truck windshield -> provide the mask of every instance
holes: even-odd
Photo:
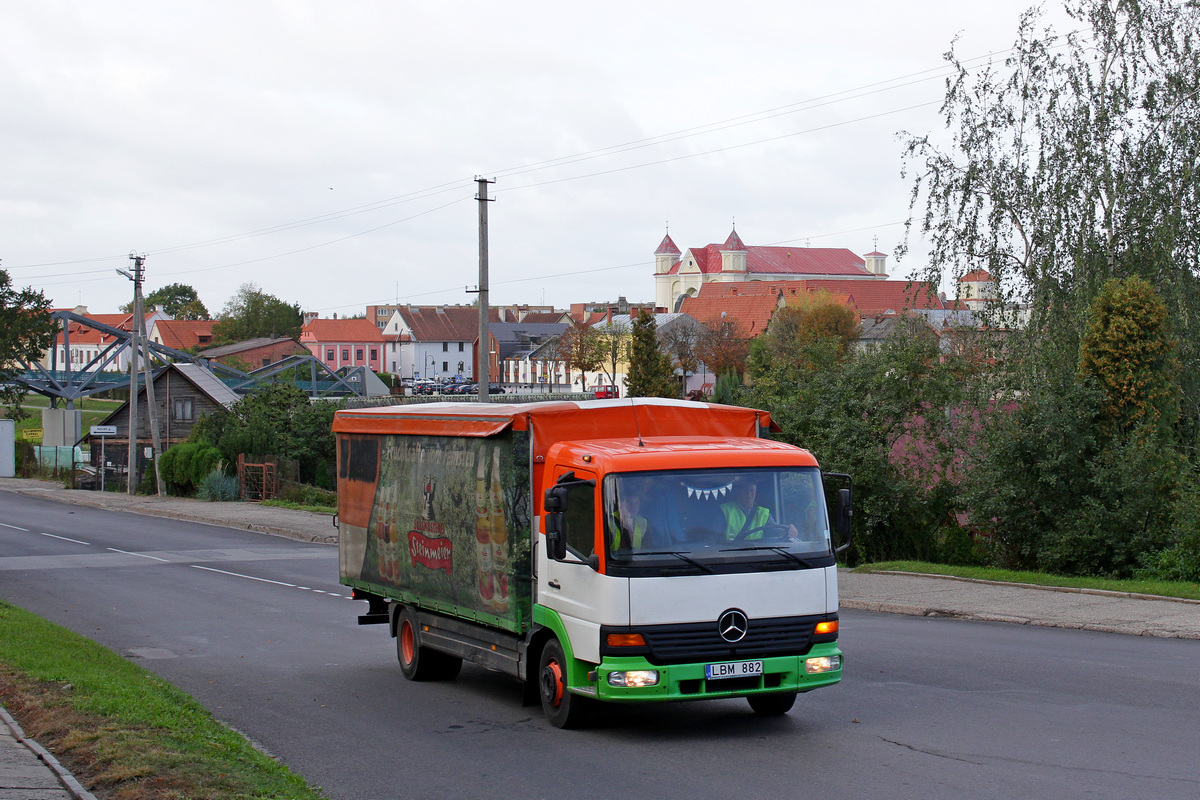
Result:
[[[611,474],[604,479],[603,490],[605,543],[610,574],[631,576],[807,568],[833,565],[829,525],[820,471],[815,466],[727,470],[696,470]]]

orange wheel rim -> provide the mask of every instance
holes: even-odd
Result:
[[[415,653],[415,637],[412,627],[407,622],[403,622],[401,630],[401,652],[405,664],[412,664]]]
[[[564,687],[563,672],[561,664],[555,659],[551,659],[545,666],[543,674],[543,685],[547,696],[553,706],[558,707],[561,703],[563,697]]]

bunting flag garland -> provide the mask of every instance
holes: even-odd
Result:
[[[695,498],[704,501],[724,498],[732,489],[733,481],[723,486],[711,489],[704,489],[695,487],[687,486],[687,495],[689,499]]]

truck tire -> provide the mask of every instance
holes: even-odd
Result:
[[[797,693],[793,692],[781,692],[777,693],[751,695],[747,696],[747,701],[755,713],[761,716],[778,716],[786,714],[793,706],[796,699]]]
[[[398,660],[402,671],[406,679],[414,681],[445,680],[455,678],[461,669],[463,659],[430,649],[421,645],[419,627],[412,609],[405,608],[397,625],[396,635]]]
[[[543,710],[549,722],[557,728],[568,729],[581,726],[588,715],[590,703],[588,699],[571,693],[567,689],[567,663],[563,649],[557,639],[550,639],[543,648],[539,659],[538,682],[539,693]]]

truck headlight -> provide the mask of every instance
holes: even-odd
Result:
[[[819,674],[841,669],[841,656],[827,656],[825,657],[819,657],[809,658],[805,660],[805,671],[809,674]]]
[[[630,670],[628,671],[616,671],[608,673],[608,682],[611,686],[624,687],[645,687],[658,685],[659,679],[659,674],[657,670]]]

